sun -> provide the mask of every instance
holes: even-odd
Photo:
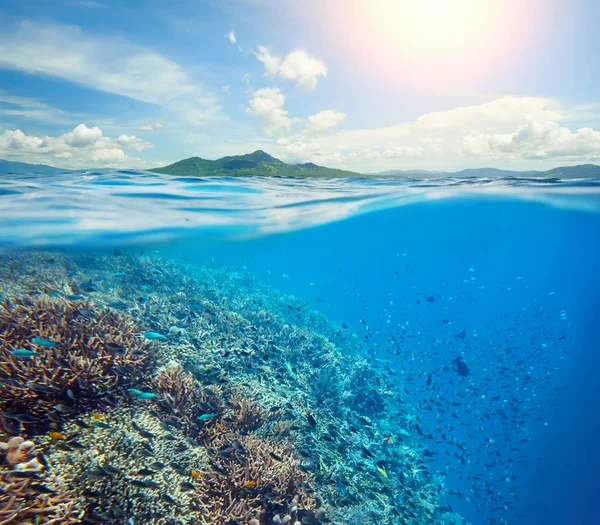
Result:
[[[332,39],[337,38],[340,46],[357,59],[355,63],[371,74],[375,73],[383,81],[394,80],[397,84],[421,90],[434,89],[442,81],[447,92],[452,83],[461,79],[473,79],[518,59],[534,29],[537,0],[385,0],[355,1],[349,0],[344,2],[336,1],[324,4],[336,7],[328,12]]]

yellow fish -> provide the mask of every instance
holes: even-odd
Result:
[[[101,421],[103,419],[101,415],[95,412],[94,411],[91,415],[93,419],[97,421]]]
[[[246,488],[253,488],[257,486],[257,482],[255,481],[246,481],[243,486]]]
[[[66,439],[66,436],[63,434],[59,432],[53,431],[51,431],[47,434],[54,439],[59,439],[61,440]]]
[[[191,476],[196,479],[201,479],[201,474],[194,470],[191,471]]]
[[[379,472],[384,478],[388,479],[388,475],[385,469],[376,465],[376,467]]]

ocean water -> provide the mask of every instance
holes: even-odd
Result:
[[[50,463],[22,480],[6,457],[1,467],[7,483],[0,500],[18,519],[30,519],[27,508],[48,505],[49,495],[34,487],[42,485],[63,498],[62,522],[153,523],[286,523],[410,524],[431,523],[584,524],[600,522],[596,503],[600,396],[597,377],[600,360],[600,180],[446,179],[427,180],[363,179],[328,180],[177,178],[137,171],[101,171],[52,176],[5,176],[0,183],[1,356],[2,443],[18,435],[31,441]],[[48,508],[37,515],[43,524],[56,516]],[[32,357],[14,355],[18,349],[36,352]]]

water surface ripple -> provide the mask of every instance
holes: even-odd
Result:
[[[247,237],[299,229],[348,218],[359,214],[427,201],[452,198],[512,198],[594,213],[600,212],[600,179],[456,178],[413,179],[381,178],[315,179],[239,177],[212,177],[208,178],[178,177],[134,170],[74,171],[58,175],[4,175],[0,181],[0,243],[4,245],[68,245],[80,243],[139,242],[189,235],[229,238]]]

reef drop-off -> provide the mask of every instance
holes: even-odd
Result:
[[[0,525],[23,523],[120,523],[265,525],[278,524],[440,524],[465,522],[440,502],[444,484],[429,471],[417,410],[411,405],[402,382],[366,354],[350,330],[332,323],[300,300],[271,289],[248,272],[140,255],[9,251],[0,254],[0,366],[1,458]]]

